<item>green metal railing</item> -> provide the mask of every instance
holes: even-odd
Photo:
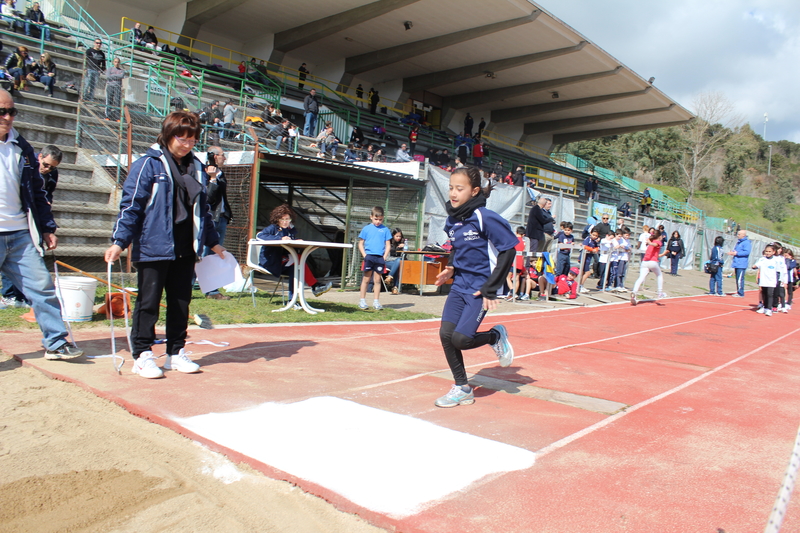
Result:
[[[751,223],[746,223],[744,227],[746,231],[758,234],[786,245],[790,245],[794,247],[800,247],[800,243],[797,239],[787,235],[775,232]]]

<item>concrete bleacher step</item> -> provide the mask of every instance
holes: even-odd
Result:
[[[48,144],[54,144],[60,147],[63,145],[75,145],[75,127],[72,129],[59,128],[51,126],[43,128],[41,124],[32,123],[16,120],[14,123],[14,127],[23,134],[26,140],[40,142]]]

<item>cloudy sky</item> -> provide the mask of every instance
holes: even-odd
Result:
[[[534,0],[538,4],[646,79],[655,75],[654,85],[691,111],[693,97],[700,92],[718,91],[723,93],[759,135],[764,132],[764,112],[768,113],[767,139],[800,142],[800,0],[584,0]]]

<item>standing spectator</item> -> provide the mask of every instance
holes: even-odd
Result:
[[[526,234],[530,240],[530,250],[537,252],[546,251],[553,238],[552,234],[554,230],[553,224],[555,220],[549,212],[549,208],[553,202],[544,196],[540,196],[530,212],[529,215],[526,228]],[[549,240],[547,240],[548,235],[544,229],[549,226],[550,229]]]
[[[596,225],[595,227],[601,240],[612,230],[609,223],[609,215],[604,212],[601,216],[601,222]]]
[[[94,93],[97,81],[101,72],[106,71],[106,58],[104,53],[101,49],[102,43],[101,39],[96,39],[92,48],[87,49],[85,53],[86,59],[85,61],[86,69],[85,77],[84,100],[94,101]]]
[[[652,231],[650,227],[645,224],[641,233],[638,238],[639,246],[638,251],[640,264],[643,260],[643,257],[647,250],[647,244],[650,238]]]
[[[650,213],[650,207],[652,203],[652,198],[648,187],[646,187],[642,193],[642,198],[640,204],[641,210],[641,214],[646,215]]]
[[[512,177],[512,182],[514,186],[522,187],[525,186],[525,173],[523,165],[518,165]]]
[[[597,177],[592,177],[591,182],[592,180],[592,199],[595,200],[599,200],[599,182]]]
[[[455,141],[457,150],[457,157],[461,159],[462,162],[466,162],[467,160],[469,150],[468,145],[467,136],[462,132],[462,134],[456,137]]]
[[[678,231],[673,231],[673,232],[666,247],[667,253],[671,261],[671,276],[677,276],[678,274],[679,261],[684,256],[685,252],[684,244]]]
[[[775,255],[778,247],[774,244],[768,244],[764,249],[764,256],[759,259],[752,268],[759,270],[758,283],[761,290],[761,300],[763,306],[758,308],[757,313],[761,313],[767,316],[771,316],[775,305],[775,295],[776,289],[786,286],[787,273],[785,259],[779,256]]]
[[[469,113],[467,113],[464,122],[464,135],[470,137],[472,136],[472,132],[474,125],[474,120]]]
[[[482,134],[485,128],[486,124],[486,123],[483,117],[482,117],[478,126],[478,136],[482,138]]]
[[[0,272],[29,299],[43,336],[42,343],[46,349],[45,360],[71,359],[81,356],[84,352],[66,340],[68,336],[62,320],[61,308],[51,276],[43,260],[44,250],[54,250],[59,242],[55,234],[57,227],[52,215],[51,206],[47,199],[43,180],[36,166],[33,147],[12,127],[17,112],[12,96],[6,90],[0,90],[0,184],[0,246]]]
[[[31,36],[38,38],[40,32],[44,32],[44,41],[50,41],[50,29],[45,20],[43,13],[40,9],[40,4],[36,1],[26,13],[25,32],[27,36]],[[30,30],[34,30],[33,34]]]
[[[355,94],[357,99],[357,104],[359,107],[363,107],[363,101],[364,91],[362,85],[359,83],[355,91]]]
[[[315,136],[316,131],[316,126],[319,109],[319,102],[317,99],[315,89],[311,89],[304,100],[304,107],[305,125],[303,134],[307,137]]]
[[[377,90],[371,91],[370,102],[370,113],[374,115],[377,111],[377,107],[380,101],[379,93]]]
[[[219,243],[223,247],[228,225],[232,219],[232,210],[227,195],[227,180],[221,168],[225,163],[226,157],[221,147],[213,146],[208,149],[209,158],[213,153],[213,160],[207,161],[206,172],[208,176],[207,193],[207,199],[215,229],[219,238]],[[206,298],[222,300],[227,300],[231,298],[222,294],[216,289],[206,293]],[[203,252],[203,256],[207,256],[214,252],[207,245]]]
[[[231,125],[235,124],[235,116],[237,109],[233,104],[233,102],[230,98],[226,103],[223,110],[222,131],[221,138],[227,138],[233,137],[234,134],[232,130],[228,131]]]
[[[482,164],[484,153],[483,142],[479,140],[473,147],[473,164],[480,169],[482,169]]]
[[[144,47],[156,52],[158,48],[158,40],[155,34],[154,27],[150,25],[147,30],[144,32],[142,40]]]
[[[155,341],[155,326],[159,316],[159,305],[162,295],[166,290],[166,358],[164,369],[188,373],[200,372],[200,367],[184,353],[192,289],[192,279],[197,256],[206,245],[223,258],[225,250],[220,243],[207,202],[205,183],[207,179],[202,163],[194,156],[192,149],[200,138],[201,126],[198,116],[193,113],[178,111],[167,115],[156,143],[145,155],[133,163],[123,187],[120,210],[112,235],[112,244],[104,254],[105,261],[112,264],[128,246],[132,244],[131,259],[136,264],[139,290],[134,310],[131,337],[134,358],[133,373],[149,379],[164,377],[151,348]],[[155,193],[164,187],[163,193]]]
[[[409,153],[412,157],[414,155],[416,143],[418,138],[419,127],[418,125],[414,125],[409,133]]]
[[[60,149],[53,145],[46,145],[36,157],[39,169],[39,173],[44,183],[45,196],[48,203],[52,205],[53,201],[53,194],[57,186],[58,180],[58,172],[57,168],[62,159],[63,155]],[[30,307],[30,302],[18,288],[14,286],[9,277],[4,272],[0,276],[2,279],[2,290],[3,304],[7,306],[22,307]]]
[[[494,165],[492,169],[493,172],[499,177],[504,175],[505,174],[503,166],[505,162],[501,159],[494,164]],[[527,236],[530,237],[530,233],[528,231]]]
[[[240,75],[244,78],[246,76],[247,70],[247,66],[244,60],[242,60],[238,66],[238,71]]]
[[[592,183],[591,178],[589,178],[584,181],[584,192],[586,199],[587,202],[592,199]]]
[[[303,90],[305,81],[309,72],[306,66],[306,63],[302,63],[298,70],[299,71],[298,80],[299,78],[298,89]]]
[[[122,80],[128,75],[127,71],[121,68],[121,61],[119,57],[113,59],[112,65],[106,72],[107,83],[106,84],[106,100],[105,117],[109,120],[120,121],[121,112]]]
[[[710,277],[709,286],[709,295],[716,295],[722,297],[724,296],[722,285],[723,280],[722,276],[724,261],[724,257],[722,247],[725,239],[721,236],[717,236],[714,241],[714,245],[711,250],[708,265]]]
[[[744,290],[745,274],[748,267],[749,257],[752,250],[752,245],[748,238],[746,230],[739,230],[737,234],[738,240],[733,250],[727,253],[733,257],[732,266],[735,272],[736,286],[737,291],[732,297],[744,297]]]
[[[410,162],[414,160],[411,155],[408,151],[407,145],[404,142],[396,152],[395,159],[396,162]]]
[[[20,90],[24,88],[28,75],[33,67],[34,62],[29,56],[27,47],[23,46],[19,46],[15,52],[9,55],[5,63],[6,72],[13,77],[14,81],[12,90]]]
[[[558,234],[556,238],[559,245],[569,245],[570,248],[558,248],[555,272],[556,276],[569,274],[570,268],[570,258],[572,250],[571,247],[574,242],[574,236],[572,235],[573,225],[570,221],[563,223],[563,229]]]

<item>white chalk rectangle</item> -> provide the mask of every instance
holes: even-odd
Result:
[[[244,411],[225,413],[213,413],[175,420],[182,426],[214,442],[293,475],[327,488],[365,508],[395,517],[409,516],[488,475],[532,467],[535,461],[535,453],[521,448],[441,427],[429,422],[332,397],[319,397],[291,404],[266,403]]]

